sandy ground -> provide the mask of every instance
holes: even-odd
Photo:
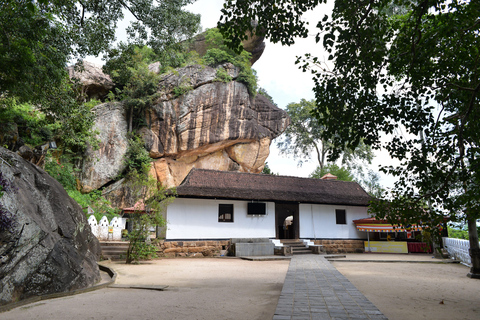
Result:
[[[43,301],[22,307],[0,314],[0,320],[16,319],[66,319],[70,320],[81,319],[182,319],[209,319],[272,319],[289,265],[289,260],[275,261],[250,261],[226,258],[178,258],[156,260],[138,265],[126,265],[122,263],[110,263],[118,274],[116,284],[169,285],[166,291],[109,288],[67,297]]]
[[[290,261],[251,261],[229,258],[178,258],[156,260],[138,265],[126,265],[122,263],[109,263],[118,273],[117,284],[132,285],[169,285],[166,291],[109,288],[87,293],[34,303],[0,314],[1,320],[36,319],[180,319],[272,319]],[[348,254],[347,257],[331,263],[391,320],[402,319],[480,319],[480,280],[466,278],[469,268],[459,264],[433,264],[431,255],[415,254],[404,255],[376,254]],[[401,262],[380,262],[380,260],[397,261]],[[356,260],[350,262],[340,260]]]
[[[431,255],[416,254],[402,255],[358,254],[348,256],[344,259],[353,260],[407,260],[416,261],[417,263],[345,262],[338,261],[331,263],[345,276],[390,320],[419,319],[480,319],[480,280],[466,277],[469,268],[460,264],[445,264],[419,263],[419,261],[433,262]]]

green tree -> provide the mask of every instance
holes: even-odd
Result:
[[[311,178],[319,179],[323,177],[325,175],[329,173],[337,177],[337,180],[344,181],[354,181],[354,177],[346,168],[338,166],[337,164],[334,163],[325,165],[322,169],[319,165],[309,176]]]
[[[261,173],[264,174],[277,175],[279,175],[271,171],[270,167],[268,166],[268,162],[265,162],[264,168],[263,169]]]
[[[359,183],[365,190],[368,194],[375,198],[381,198],[381,197],[385,191],[380,182],[380,175],[372,170],[368,170],[367,174],[364,174],[363,170],[360,170],[360,174],[355,175],[351,172],[347,168],[341,167],[334,163],[331,164],[328,164],[322,169],[318,166],[310,175],[309,177],[319,179],[328,173],[330,173],[337,177],[337,180],[344,181],[355,181]]]
[[[267,91],[263,88],[259,87],[257,91],[257,93],[262,95],[266,97],[271,103],[277,107],[278,107],[277,103],[272,99],[274,98],[270,96]]]
[[[0,97],[13,96],[19,98],[20,102],[28,101],[36,103],[41,108],[51,113],[57,113],[56,105],[51,103],[51,94],[60,91],[67,77],[66,66],[69,61],[91,55],[96,56],[110,48],[114,40],[117,24],[124,16],[124,10],[128,11],[136,18],[127,29],[130,41],[138,45],[148,45],[158,52],[167,51],[169,46],[193,35],[199,28],[199,16],[183,10],[182,7],[192,2],[191,0],[177,0],[156,2],[152,0],[88,0],[84,1],[70,0],[61,1],[43,0],[0,1],[0,75]]]
[[[314,40],[322,44],[327,53],[326,60],[309,54],[297,60],[304,71],[310,70],[315,81],[316,113],[320,125],[325,127],[325,137],[331,138],[335,148],[331,158],[338,157],[346,147],[354,147],[362,141],[376,148],[385,148],[392,158],[401,160],[398,167],[385,166],[383,170],[399,178],[390,195],[391,201],[380,200],[372,205],[372,210],[390,221],[403,224],[421,223],[433,229],[431,233],[438,238],[440,234],[437,229],[447,213],[452,219],[465,221],[468,225],[472,266],[469,276],[480,277],[480,251],[475,221],[480,217],[480,121],[480,24],[478,19],[479,1],[351,1],[336,1],[331,17],[327,16],[317,23],[318,32]],[[290,45],[296,36],[306,37],[308,33],[306,23],[301,20],[301,14],[315,7],[321,1],[307,1],[299,5],[292,0],[276,1],[275,5],[263,6],[261,1],[249,0],[234,3],[227,0],[219,26],[222,32],[236,43],[246,30],[251,29],[250,21],[257,20],[259,26],[272,41]],[[382,142],[381,134],[391,136],[387,142]],[[327,111],[329,117],[322,117]]]
[[[169,203],[173,202],[174,196],[174,192],[168,192],[165,188],[161,187],[156,179],[140,171],[132,170],[127,177],[127,184],[132,193],[133,198],[136,200],[136,210],[129,218],[132,228],[128,235],[129,241],[129,246],[127,251],[126,262],[128,264],[144,259],[150,259],[156,257],[156,246],[149,242],[150,228],[155,227],[162,227],[166,225],[164,214]]]
[[[290,118],[291,123],[279,138],[277,144],[281,154],[290,155],[299,160],[299,166],[305,161],[314,157],[318,163],[319,169],[321,172],[326,164],[328,155],[334,151],[334,146],[332,142],[324,136],[324,127],[318,124],[318,120],[312,114],[316,107],[315,101],[308,101],[303,99],[298,103],[291,103],[286,106],[286,110]],[[371,162],[373,155],[371,148],[362,143],[354,149],[345,148],[343,153],[342,162],[349,170],[361,170],[361,166],[359,162],[364,161]]]
[[[373,197],[377,199],[381,199],[385,192],[385,190],[380,183],[380,175],[372,170],[368,170],[366,177],[363,173],[360,177],[360,183],[363,187],[367,193],[368,193]]]

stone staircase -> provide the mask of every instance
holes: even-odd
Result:
[[[102,259],[121,260],[126,258],[126,253],[128,249],[129,243],[130,242],[124,241],[100,241],[101,248],[102,254]]]
[[[306,247],[303,241],[298,239],[287,239],[279,241],[285,246],[291,247],[293,256],[294,255],[303,254],[312,254],[312,250]]]

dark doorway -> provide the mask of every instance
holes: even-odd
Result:
[[[298,204],[286,203],[275,203],[275,213],[276,235],[276,239],[299,239],[299,208]]]

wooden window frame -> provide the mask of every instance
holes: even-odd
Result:
[[[345,209],[335,209],[336,223],[338,225],[345,225],[347,224],[346,211]]]
[[[232,204],[219,204],[218,209],[218,222],[226,222],[233,223],[234,221],[234,205]],[[227,215],[230,214],[230,218],[227,218]]]

